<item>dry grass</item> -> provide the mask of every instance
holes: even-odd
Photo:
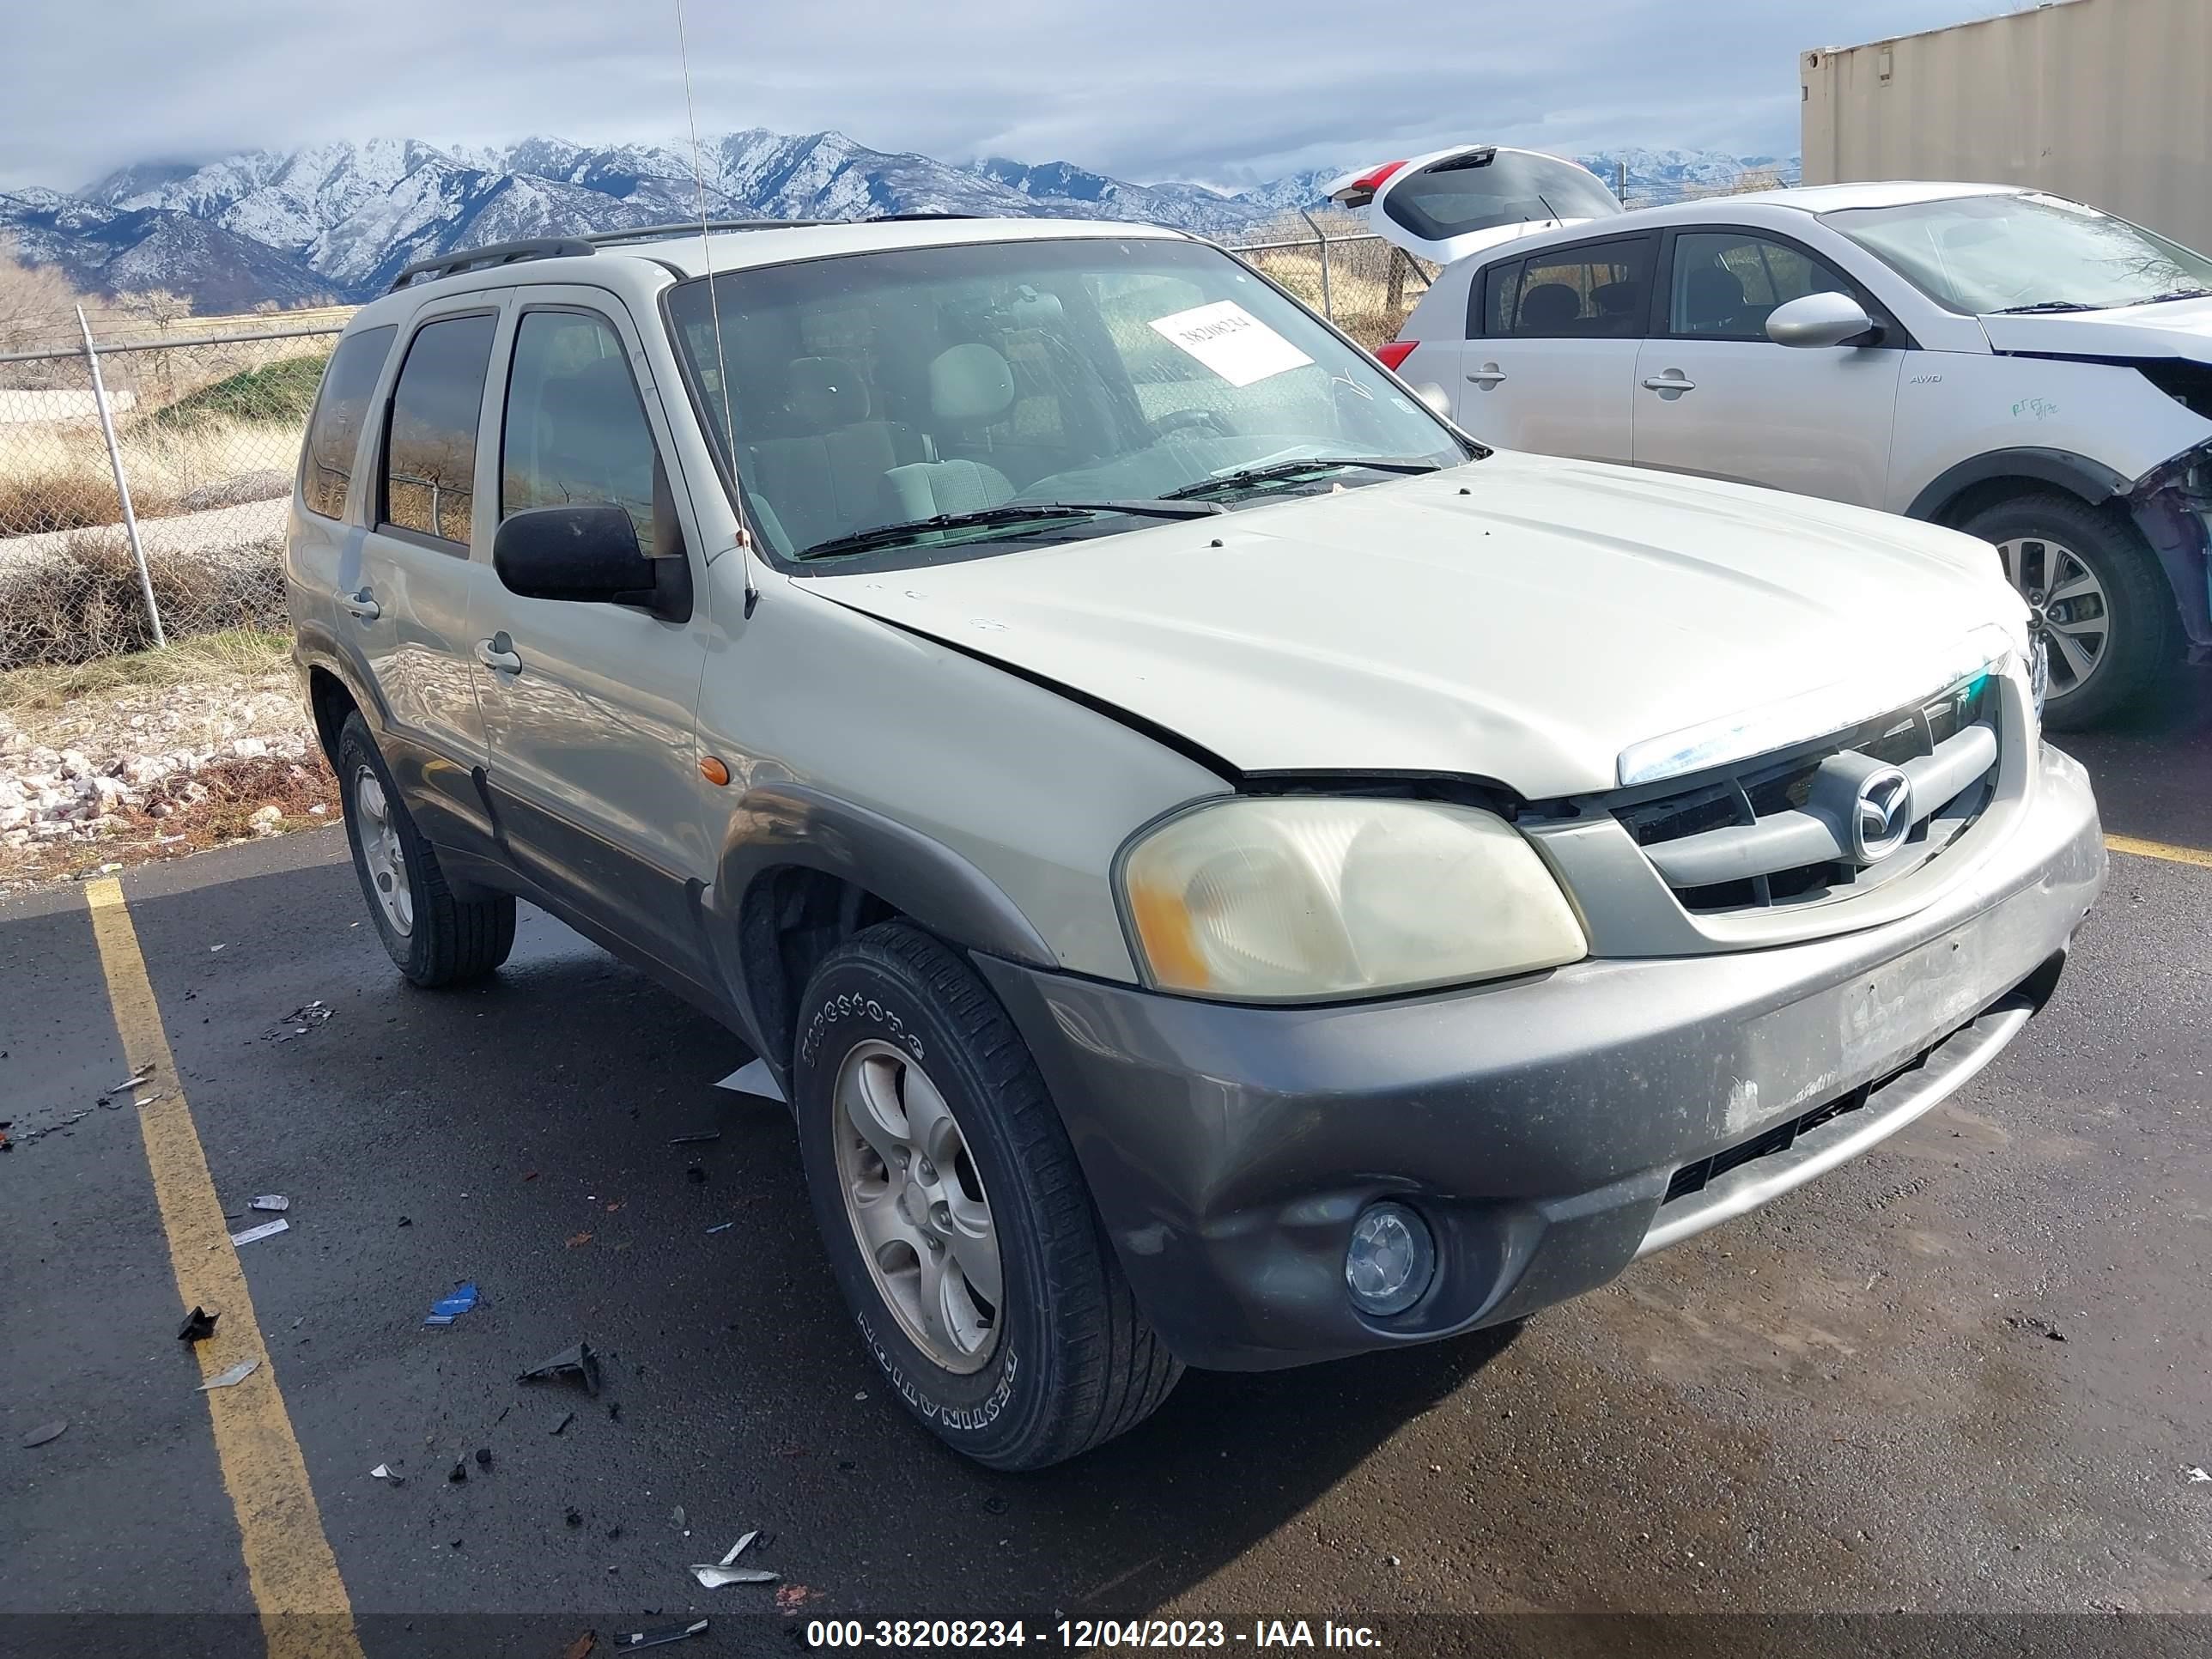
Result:
[[[301,423],[235,420],[213,416],[174,422],[157,414],[130,424],[118,436],[136,512],[140,518],[153,518],[282,495],[289,491],[301,441]],[[0,538],[117,525],[121,516],[112,471],[96,417],[88,419],[0,426]]]
[[[0,671],[46,665],[93,664],[118,654],[144,651],[155,642],[143,606],[136,562],[120,532],[95,530],[71,537],[60,557],[0,566]],[[149,550],[147,568],[166,633],[175,640],[243,629],[270,632],[289,626],[278,539],[221,557],[202,550]]]
[[[147,650],[74,664],[24,666],[0,672],[0,709],[19,719],[33,711],[53,711],[80,703],[86,698],[234,679],[249,682],[286,671],[293,642],[287,634],[239,628],[182,641],[164,650]]]

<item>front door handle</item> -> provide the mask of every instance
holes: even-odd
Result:
[[[380,607],[373,598],[368,588],[365,586],[355,594],[341,597],[340,603],[343,609],[357,618],[364,620],[376,620],[380,615]]]
[[[1661,375],[1644,378],[1641,384],[1646,388],[1659,392],[1684,392],[1695,389],[1696,384],[1677,369]]]
[[[476,642],[475,653],[478,661],[489,669],[519,674],[522,665],[522,659],[512,647],[512,642],[507,635],[502,632],[491,638]]]
[[[1508,375],[1494,362],[1485,362],[1480,369],[1468,373],[1464,378],[1486,390],[1503,381]]]

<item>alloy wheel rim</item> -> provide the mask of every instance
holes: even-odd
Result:
[[[2064,544],[2045,537],[2021,537],[1997,544],[2006,577],[2030,605],[2032,628],[2047,641],[2051,698],[2055,699],[2077,692],[2100,670],[2108,653],[2111,626],[2110,605],[2104,585],[2091,567]]]
[[[856,1045],[842,1061],[833,1094],[837,1172],[848,1221],[879,1296],[910,1340],[934,1363],[952,1373],[970,1374],[984,1366],[996,1348],[1003,1292],[1001,1258],[989,1204],[974,1160],[943,1095],[909,1055],[888,1042],[872,1039]]]
[[[411,935],[413,912],[411,884],[394,814],[379,779],[368,767],[357,769],[353,792],[360,845],[374,894],[387,923],[398,936]]]

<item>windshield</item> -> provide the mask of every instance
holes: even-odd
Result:
[[[2160,236],[2081,204],[2039,193],[1973,196],[1881,208],[1836,210],[1822,216],[1823,221],[1883,259],[1929,297],[1954,311],[1976,315],[2026,310],[2070,310],[2124,307],[2212,290],[2212,260]]]
[[[963,556],[1026,541],[1115,534],[1164,522],[1165,515],[1115,510],[1116,506],[1200,495],[1233,509],[1289,491],[1382,483],[1395,472],[1348,462],[1388,462],[1409,471],[1465,461],[1469,449],[1361,354],[1226,253],[1200,243],[1134,238],[1005,241],[861,254],[718,273],[678,286],[667,299],[676,343],[717,446],[731,451],[750,522],[779,555],[841,559],[886,548],[963,546]],[[1021,504],[1084,504],[1087,511],[1024,516],[1000,509]],[[908,525],[911,536],[875,533]]]

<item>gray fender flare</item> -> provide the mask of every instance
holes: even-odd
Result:
[[[1930,521],[1959,494],[1975,484],[1999,477],[2024,477],[2056,486],[2094,506],[2124,494],[2131,488],[2131,481],[2100,462],[2070,451],[2041,447],[2018,447],[1990,452],[1954,465],[1925,486],[1906,508],[1905,517]]]
[[[786,781],[748,789],[730,816],[708,902],[713,946],[747,1028],[745,1035],[788,1091],[785,1059],[765,1037],[783,1024],[770,987],[762,984],[763,941],[749,936],[749,899],[761,877],[777,868],[797,867],[838,877],[869,891],[957,948],[1047,969],[1058,965],[1050,946],[1012,899],[965,857],[901,822],[806,785]]]

